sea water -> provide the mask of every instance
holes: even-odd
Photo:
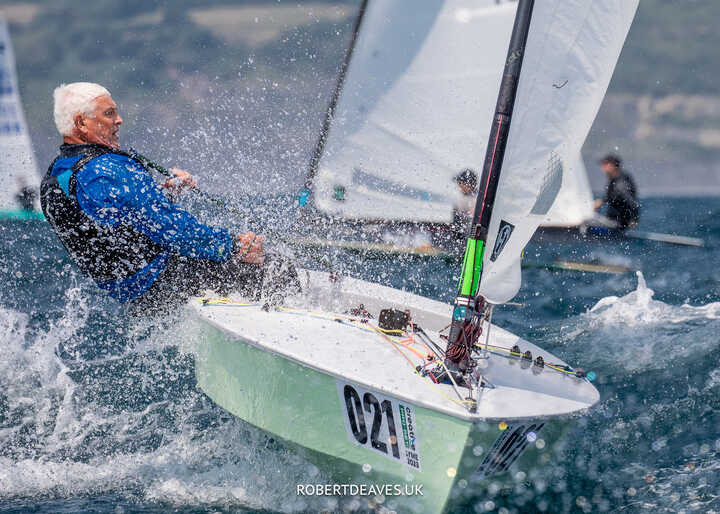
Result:
[[[193,341],[183,337],[192,322],[180,311],[156,320],[131,319],[76,270],[46,223],[2,221],[0,229],[0,512],[314,512],[339,508],[334,498],[296,497],[295,483],[330,483],[322,471],[289,448],[217,407],[194,384]],[[543,473],[528,475],[516,469],[509,478],[515,487],[493,487],[455,507],[461,512],[703,512],[720,510],[720,274],[716,250],[720,243],[720,199],[645,199],[641,229],[703,237],[709,247],[691,248],[643,241],[531,244],[526,251],[523,287],[515,300],[522,305],[497,308],[493,321],[581,368],[594,372],[602,400],[585,416],[574,420],[562,444],[553,453]],[[459,265],[445,260],[424,258],[381,259],[335,250],[326,260],[305,260],[310,266],[332,265],[335,270],[447,301],[452,299]],[[625,266],[634,271],[615,275],[543,268],[556,259],[603,262]],[[362,513],[368,505],[358,501],[348,505]]]

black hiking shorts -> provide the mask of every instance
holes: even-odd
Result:
[[[203,294],[209,289],[221,296],[226,296],[232,293],[238,293],[245,297],[253,299],[259,298],[263,280],[264,266],[245,263],[234,257],[224,262],[220,262],[204,259],[194,259],[181,256],[172,256],[166,268],[162,271],[148,291],[128,304],[128,308],[131,314],[139,315],[152,314],[170,310],[186,303],[189,298]]]

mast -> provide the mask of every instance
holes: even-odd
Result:
[[[311,192],[312,182],[317,170],[320,159],[322,156],[334,115],[335,109],[342,90],[347,72],[357,40],[362,22],[367,9],[368,0],[363,0],[359,8],[359,12],[354,25],[350,43],[340,69],[337,82],[331,98],[317,143],[310,162],[308,174],[304,185],[298,196],[298,202],[300,207],[306,206],[309,200]]]
[[[482,272],[482,265],[491,217],[502,166],[520,75],[535,0],[519,0],[516,15],[487,148],[481,180],[481,185],[468,235],[460,280],[454,306],[446,356],[449,362],[464,370],[471,348],[479,334],[478,310],[482,307],[483,298],[476,298]]]

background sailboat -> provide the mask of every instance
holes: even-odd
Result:
[[[308,183],[314,206],[324,214],[347,220],[450,224],[453,220],[453,207],[460,195],[452,177],[464,168],[481,171],[489,127],[504,61],[502,55],[509,42],[517,2],[454,0],[449,2],[419,4],[410,14],[402,2],[368,2],[325,137],[322,141]],[[558,201],[544,221],[555,226],[575,226],[592,217],[592,194],[579,150],[577,155],[569,157]]]
[[[363,241],[341,241],[358,237],[333,234],[315,244],[385,252],[392,251],[437,255],[428,235],[418,236],[418,227],[446,230],[453,221],[453,210],[461,196],[453,178],[463,169],[481,170],[500,76],[504,65],[502,55],[509,42],[517,1],[496,2],[496,0],[423,2],[408,10],[404,1],[365,1],[353,41],[312,162],[301,204],[307,202],[324,218],[325,226],[350,225],[385,224],[403,228],[383,233],[384,241],[375,241],[362,234]],[[573,144],[575,151],[562,156],[563,175],[556,201],[540,222],[540,226],[574,237],[584,234],[588,225],[605,226],[593,210],[593,196],[581,152],[583,140]],[[565,87],[562,81],[552,87]]]
[[[453,178],[462,168],[482,169],[484,147],[492,114],[515,11],[515,3],[497,4],[493,1],[469,2],[465,0],[453,0],[446,2],[422,2],[409,11],[404,1],[368,2],[323,148],[310,180],[313,204],[324,214],[349,220],[450,224],[457,191]]]
[[[40,180],[19,94],[15,66],[15,62],[7,24],[4,19],[0,19],[0,218],[42,218],[39,208],[39,197],[38,192]]]

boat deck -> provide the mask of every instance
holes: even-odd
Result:
[[[348,278],[332,284],[325,273],[307,272],[304,296],[287,300],[289,305],[267,312],[258,303],[245,303],[242,299],[194,300],[193,305],[202,320],[218,328],[240,344],[244,342],[343,380],[350,381],[401,399],[464,419],[515,420],[568,414],[589,407],[599,399],[598,392],[587,379],[579,378],[563,368],[567,363],[493,324],[490,331],[489,358],[478,361],[483,377],[490,387],[483,387],[475,414],[466,408],[467,387],[458,388],[459,393],[449,384],[438,384],[416,372],[415,367],[426,363],[426,356],[432,351],[416,333],[412,338],[407,334],[392,336],[378,330],[376,321],[381,308],[409,309],[412,318],[440,348],[446,345],[437,332],[450,320],[450,307],[445,304],[379,285]],[[515,344],[523,352],[530,351],[533,359],[540,355],[546,363],[542,369],[509,352]],[[374,317],[369,320],[347,313],[361,305]]]

